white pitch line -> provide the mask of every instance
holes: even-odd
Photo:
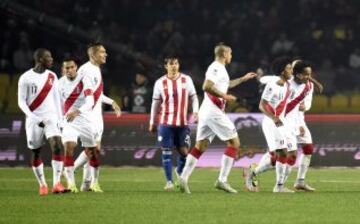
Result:
[[[353,183],[360,184],[360,179],[359,181],[347,180],[320,180],[317,182],[328,183]]]

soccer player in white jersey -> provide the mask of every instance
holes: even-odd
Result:
[[[90,166],[91,172],[96,177],[96,174],[98,167],[92,164],[97,163],[96,152],[96,130],[93,122],[94,116],[93,108],[94,104],[94,99],[93,95],[94,89],[89,76],[77,75],[77,65],[75,59],[71,58],[68,58],[63,61],[62,67],[65,74],[59,81],[59,89],[64,117],[62,135],[62,140],[65,151],[64,164],[65,176],[67,180],[69,191],[75,193],[79,192],[75,184],[74,169],[74,165],[73,152],[77,144],[78,137],[82,144],[82,147],[88,148],[90,160],[92,165]],[[96,178],[95,178],[92,184],[96,184]]]
[[[273,192],[294,192],[284,186],[285,176],[285,171],[287,167],[287,154],[294,148],[289,148],[287,143],[286,132],[287,134],[285,119],[284,119],[287,102],[290,95],[290,85],[288,81],[292,76],[293,71],[291,59],[287,57],[282,57],[275,59],[272,65],[274,72],[281,78],[278,80],[273,82],[269,82],[265,87],[260,101],[259,108],[265,115],[262,124],[262,129],[270,152],[274,152],[276,159],[275,165],[276,169],[276,183]]]
[[[161,105],[161,112],[158,133],[158,141],[162,151],[162,163],[166,179],[166,184],[163,190],[170,191],[174,189],[174,185],[172,175],[172,149],[174,148],[178,151],[177,166],[176,172],[177,176],[180,176],[182,172],[190,146],[190,130],[188,126],[188,105],[190,100],[192,107],[193,119],[196,120],[198,111],[199,104],[195,88],[191,77],[179,72],[180,63],[177,57],[167,57],[165,60],[165,67],[167,74],[158,79],[154,85],[152,106],[150,118],[149,131],[152,132],[156,130],[156,116]]]
[[[257,74],[250,72],[242,77],[230,80],[225,66],[231,62],[232,56],[232,51],[230,47],[221,43],[214,48],[215,59],[213,63],[208,67],[203,85],[204,95],[204,99],[199,110],[199,114],[196,141],[195,147],[192,148],[186,159],[186,164],[179,180],[179,185],[181,192],[190,193],[190,190],[188,186],[188,180],[195,167],[197,162],[201,155],[207,148],[215,136],[218,136],[221,140],[226,142],[227,146],[221,161],[221,167],[219,176],[215,184],[215,188],[231,193],[237,193],[237,191],[230,186],[227,179],[240,148],[240,141],[235,126],[227,116],[224,111],[226,101],[235,101],[236,97],[228,93],[228,88],[232,88],[237,86],[241,83],[255,77]]]
[[[94,87],[94,109],[94,121],[97,131],[97,135],[96,140],[97,144],[96,148],[97,152],[97,158],[99,158],[101,146],[101,142],[104,126],[102,111],[102,104],[103,102],[112,106],[118,118],[121,114],[121,110],[117,103],[103,94],[103,81],[100,66],[106,63],[107,54],[104,46],[100,43],[93,43],[88,46],[87,50],[89,61],[82,65],[78,70],[78,74],[82,76],[89,76]],[[90,190],[96,192],[102,192],[101,188],[97,181],[94,182],[97,184],[90,184],[95,180],[89,181],[95,177],[91,177],[89,167],[92,164],[87,162],[89,159],[87,155],[85,149],[79,156],[76,160],[74,166],[78,167],[85,163],[84,167],[83,180],[80,190],[85,191]],[[96,174],[97,178],[99,174],[99,169],[98,169]],[[97,166],[99,162],[99,159],[97,159]]]
[[[313,82],[314,82],[317,89],[322,90],[322,85],[311,77],[312,70],[310,64],[301,60],[293,61],[293,69],[294,77],[289,81],[291,88],[291,93],[287,105],[285,113],[285,118],[287,126],[287,138],[290,148],[297,148],[297,144],[302,144],[303,152],[306,156],[302,156],[300,163],[297,182],[294,184],[295,189],[309,191],[314,191],[315,189],[304,183],[304,179],[308,164],[307,160],[313,151],[311,134],[305,123],[302,108],[305,101],[309,109],[309,99],[311,105],[311,100],[313,92],[314,86]],[[257,186],[257,180],[256,175],[269,169],[274,165],[272,162],[275,158],[273,154],[267,153],[266,152],[260,161],[259,165],[255,168],[254,166],[250,166],[250,172],[247,181],[247,187],[250,191],[254,185]],[[296,151],[289,151],[287,159],[287,167],[285,170],[285,180],[289,175],[292,167],[296,160]],[[266,82],[271,81],[272,76],[268,76]],[[279,80],[274,76],[275,81]]]
[[[32,152],[32,168],[40,186],[39,191],[39,195],[48,195],[48,189],[44,174],[43,165],[40,154],[43,143],[44,135],[49,142],[52,152],[53,182],[52,193],[62,193],[65,189],[60,182],[61,173],[63,166],[61,151],[62,147],[60,130],[58,125],[61,117],[60,99],[58,93],[58,79],[55,73],[49,70],[53,63],[53,59],[50,50],[39,48],[34,53],[35,66],[22,74],[18,82],[18,104],[20,108],[26,115],[26,126],[27,146]]]

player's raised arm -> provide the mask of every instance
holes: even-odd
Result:
[[[251,79],[256,77],[257,75],[257,74],[253,72],[248,72],[250,73],[247,73],[243,76],[242,77],[231,80],[230,80],[229,84],[229,88],[233,88],[239,85],[244,82],[245,82]]]
[[[322,93],[324,88],[323,85],[312,76],[310,76],[310,81],[314,84],[315,90],[316,88],[317,93]]]
[[[18,85],[18,105],[21,110],[25,113],[27,117],[31,119],[36,121],[39,124],[43,121],[42,118],[41,118],[33,113],[31,111],[29,107],[26,102],[27,95],[28,89],[28,85],[27,87],[25,79],[23,76],[19,78]]]

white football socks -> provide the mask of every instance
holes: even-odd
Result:
[[[256,175],[266,171],[273,168],[274,167],[271,162],[271,156],[269,152],[266,152],[262,157],[259,163],[255,169],[255,173]]]
[[[307,155],[301,154],[299,164],[298,172],[297,177],[297,181],[302,180],[304,180],[309,166],[311,161],[311,155]]]
[[[43,164],[42,162],[40,165],[36,167],[32,166],[33,171],[38,182],[40,186],[47,186],[44,173]]]
[[[221,163],[221,167],[218,179],[221,182],[227,182],[227,179],[232,167],[234,163],[234,158],[228,156],[224,154],[222,157]]]
[[[75,170],[84,165],[85,163],[89,161],[89,159],[85,152],[85,150],[83,150],[76,159],[74,163],[74,168]]]
[[[182,172],[181,177],[183,179],[186,181],[188,181],[189,177],[193,171],[195,167],[198,160],[198,159],[194,157],[194,156],[189,153],[187,156],[186,161],[186,163]]]
[[[53,170],[53,186],[55,186],[58,182],[59,184],[60,180],[63,168],[63,161],[53,160],[51,162]]]

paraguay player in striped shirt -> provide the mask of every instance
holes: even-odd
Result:
[[[190,147],[190,130],[188,126],[188,106],[190,102],[192,109],[192,115],[194,120],[197,120],[197,116],[199,104],[195,88],[191,77],[179,72],[180,65],[178,57],[167,57],[165,60],[165,68],[168,73],[159,78],[154,85],[152,106],[151,111],[149,130],[151,132],[156,131],[157,122],[156,116],[158,112],[161,107],[158,130],[158,141],[162,151],[162,162],[166,179],[165,191],[169,191],[174,189],[174,184],[172,176],[172,149],[175,148],[179,154],[177,160],[177,168],[175,172],[177,176],[181,175],[186,159],[187,154]]]

